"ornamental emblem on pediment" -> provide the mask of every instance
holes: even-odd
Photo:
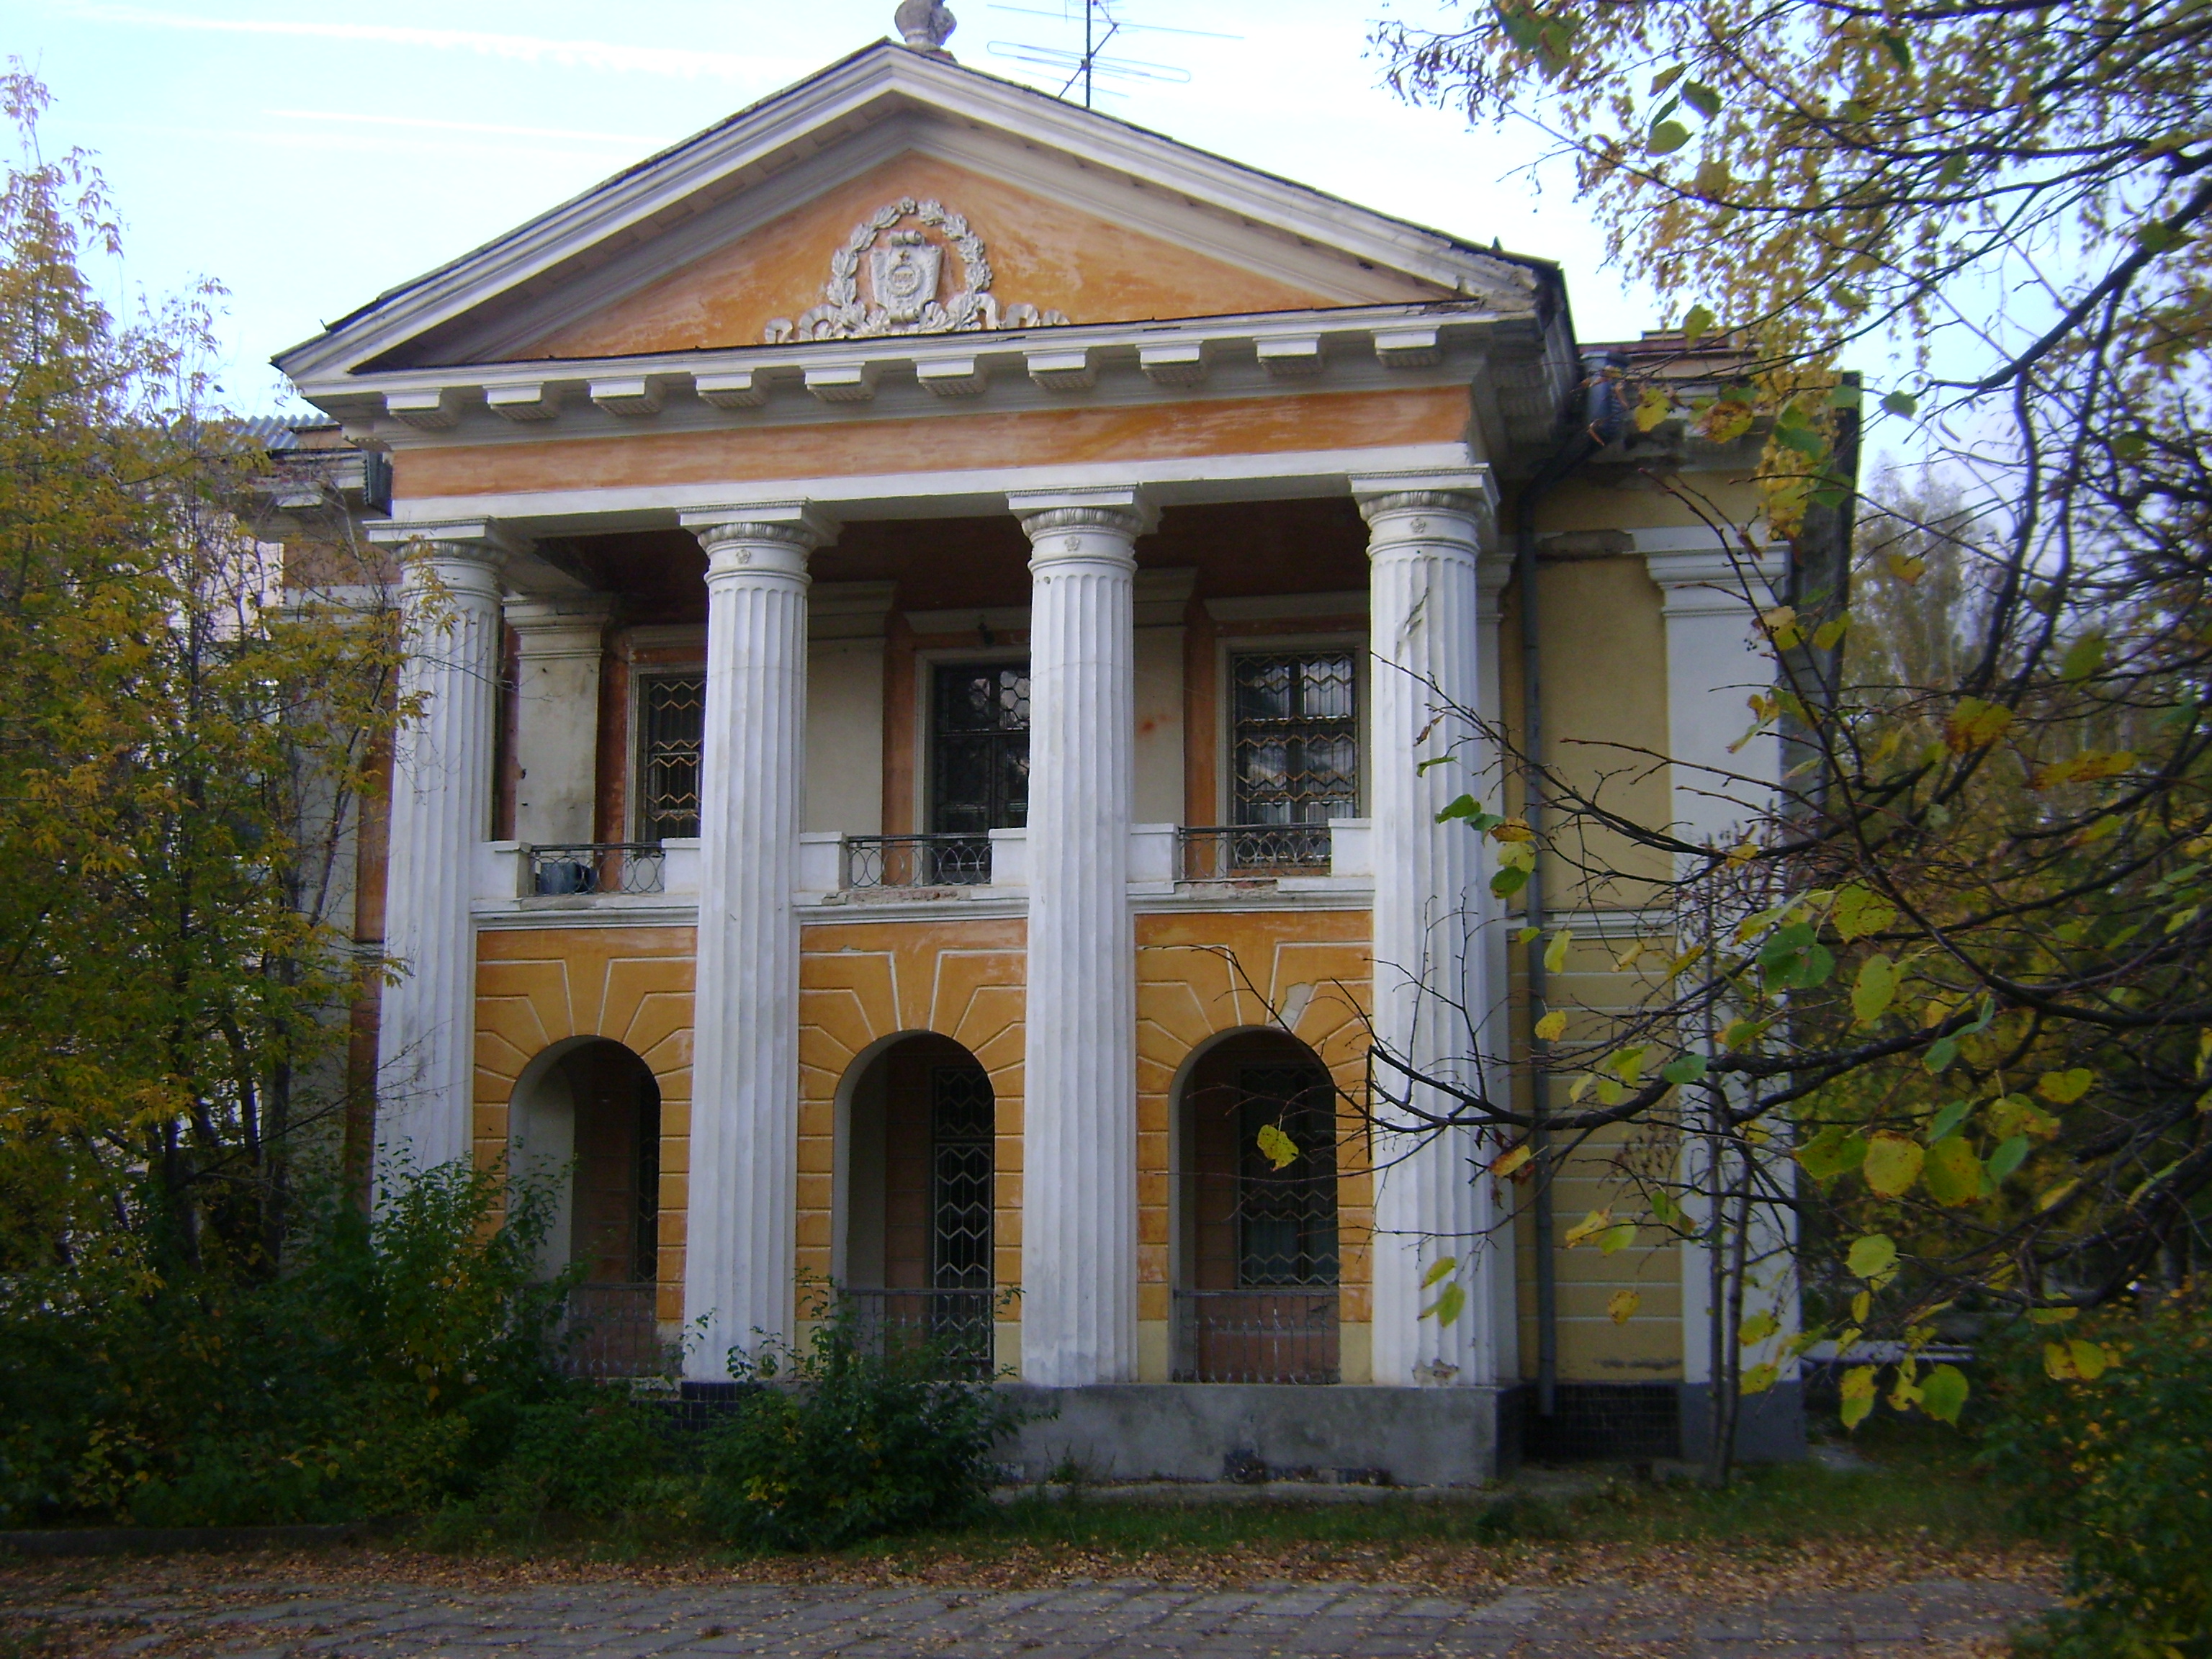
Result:
[[[993,275],[982,240],[973,233],[964,217],[936,201],[904,198],[882,207],[859,225],[833,257],[822,303],[792,319],[772,319],[763,332],[766,343],[993,330],[1066,324],[1066,315],[1020,301],[1001,306],[991,290]]]

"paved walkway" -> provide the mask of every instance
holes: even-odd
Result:
[[[116,1588],[91,1596],[14,1601],[8,1622],[30,1619],[71,1628],[73,1648],[114,1656],[221,1656],[233,1659],[506,1659],[514,1656],[773,1656],[784,1659],[1249,1659],[1274,1655],[1374,1659],[1440,1656],[1561,1659],[1626,1654],[1658,1659],[1828,1659],[1828,1656],[2002,1654],[2004,1628],[2033,1614],[2041,1599],[2032,1589],[2006,1583],[1940,1581],[1785,1596],[1723,1608],[1680,1593],[1607,1586],[1514,1590],[1480,1601],[1382,1585],[1289,1584],[1225,1592],[1125,1580],[1027,1591],[961,1591],[936,1587],[650,1586],[598,1582],[474,1592],[424,1587],[249,1583],[184,1595]]]

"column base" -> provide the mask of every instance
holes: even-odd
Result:
[[[1092,1480],[1237,1481],[1294,1480],[1412,1486],[1474,1486],[1500,1474],[1501,1390],[1475,1387],[1424,1389],[1349,1385],[1141,1383],[1056,1388],[1009,1382],[1001,1386],[1018,1402],[1041,1414],[1005,1443],[999,1455],[1013,1478],[1032,1483],[1073,1476]]]

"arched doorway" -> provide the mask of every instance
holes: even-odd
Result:
[[[1223,1037],[1189,1065],[1176,1101],[1176,1245],[1173,1373],[1179,1382],[1334,1382],[1340,1379],[1336,1091],[1329,1073],[1309,1047],[1280,1031],[1252,1030]]]
[[[916,1034],[895,1040],[860,1062],[848,1082],[845,1102],[839,1297],[873,1340],[924,1336],[967,1368],[987,1373],[992,1364],[994,1313],[994,1241],[995,1100],[988,1074],[967,1048],[940,1035]]]
[[[664,1364],[656,1318],[661,1101],[658,1085],[645,1061],[622,1043],[584,1037],[549,1050],[518,1079],[511,1110],[515,1170],[522,1179],[548,1186],[550,1215],[539,1261],[548,1277],[575,1269],[582,1278],[569,1296],[568,1316],[577,1337],[569,1354],[574,1367],[592,1375],[632,1376],[657,1373]]]

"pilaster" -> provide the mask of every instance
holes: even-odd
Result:
[[[1103,489],[1009,498],[1032,544],[1030,787],[1023,1241],[1023,1370],[1027,1381],[1060,1386],[1132,1381],[1137,1376],[1137,1150],[1134,948],[1127,890],[1133,781],[1133,542],[1146,523],[1134,490]]]
[[[1651,547],[1658,536],[1644,532],[1646,568],[1661,591],[1666,640],[1671,817],[1675,834],[1693,843],[1719,847],[1735,845],[1747,826],[1770,808],[1783,763],[1780,737],[1771,730],[1743,741],[1754,720],[1746,700],[1774,684],[1774,665],[1761,648],[1754,618],[1776,602],[1775,589],[1787,569],[1784,549],[1765,550],[1759,559],[1722,546],[1707,532],[1680,532],[1680,546]],[[1797,1329],[1798,1291],[1795,1273],[1795,1211],[1763,1207],[1753,1215],[1747,1251],[1746,1315],[1767,1310],[1788,1333]],[[1711,1383],[1711,1253],[1702,1240],[1692,1239],[1680,1249],[1684,1379],[1695,1389]],[[1708,1142],[1692,1134],[1685,1139],[1686,1176],[1696,1186],[1710,1183]],[[1794,1182],[1795,1162],[1778,1144],[1761,1185],[1787,1190]],[[1703,1226],[1710,1215],[1707,1205],[1694,1200],[1684,1206],[1691,1224]],[[1797,1362],[1781,1361],[1782,1380],[1796,1380]]]
[[[691,1376],[709,1381],[727,1376],[730,1352],[795,1335],[793,1301],[796,1247],[799,934],[794,902],[804,781],[807,659],[808,556],[832,537],[830,525],[802,502],[772,502],[684,514],[708,555],[708,656],[701,781],[700,875],[685,1255],[684,1319],[701,1336],[685,1361]]]
[[[1458,822],[1438,823],[1436,814],[1461,792],[1495,798],[1494,752],[1469,714],[1498,703],[1496,669],[1483,648],[1497,636],[1493,607],[1486,607],[1481,555],[1494,542],[1493,489],[1486,468],[1352,481],[1370,532],[1371,738],[1368,781],[1375,871],[1373,1012],[1378,1039],[1424,1076],[1466,1086],[1506,1086],[1486,1037],[1504,988],[1493,983],[1485,842]],[[1374,1380],[1398,1385],[1486,1385],[1512,1375],[1512,1278],[1510,1236],[1480,1170],[1486,1149],[1474,1130],[1460,1127],[1375,1135]],[[1422,1313],[1453,1282],[1465,1293],[1465,1310],[1449,1324]],[[1444,1115],[1454,1103],[1439,1088],[1413,1085],[1415,1111]]]
[[[379,1030],[375,1141],[380,1191],[396,1159],[422,1170],[469,1158],[473,1146],[475,949],[470,903],[477,846],[490,836],[496,699],[502,639],[501,574],[510,550],[483,526],[473,538],[411,541],[404,547],[400,603],[405,653],[398,680],[401,703],[416,710],[395,735],[385,945],[403,975],[382,993]]]
[[[611,595],[589,593],[509,598],[505,604],[506,623],[517,635],[519,664],[514,739],[518,780],[514,836],[525,843],[586,842],[593,837],[599,690],[605,629],[615,608]]]

